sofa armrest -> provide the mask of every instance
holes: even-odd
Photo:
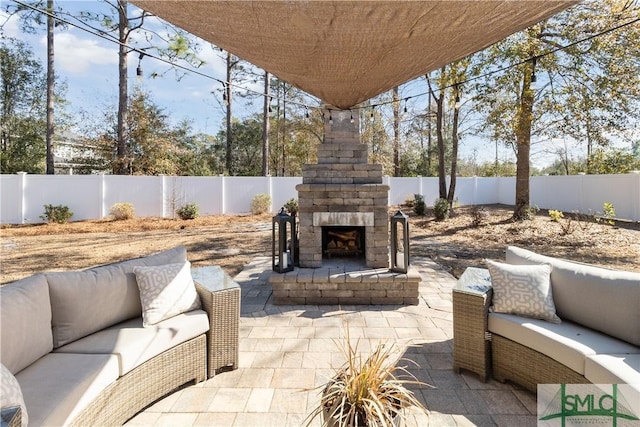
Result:
[[[208,378],[212,377],[217,373],[224,370],[237,368],[238,355],[240,302],[240,288],[236,287],[219,290],[213,290],[195,281],[196,289],[201,300],[203,309],[208,313],[210,328],[207,334],[207,350]]]
[[[488,378],[491,363],[490,358],[490,334],[488,330],[488,314],[492,296],[492,289],[487,278],[488,272],[478,269],[467,269],[452,292],[454,343],[454,368],[458,373],[460,369],[467,369],[478,374],[485,382]]]
[[[5,408],[0,409],[0,418],[2,422],[2,426],[13,427],[21,427],[22,423],[22,411],[20,406],[11,407]]]

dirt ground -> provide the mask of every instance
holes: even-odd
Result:
[[[179,245],[186,245],[189,259],[194,266],[220,265],[231,275],[237,274],[253,257],[271,255],[271,215],[221,215],[202,217],[192,220],[141,218],[121,221],[105,220],[81,221],[64,224],[48,224],[13,226],[3,226],[0,232],[0,285],[38,272],[80,269],[145,255]],[[640,271],[640,223],[619,223],[614,226],[589,220],[562,222],[569,233],[564,232],[560,223],[552,222],[547,211],[540,211],[532,221],[516,222],[511,221],[512,208],[508,206],[483,206],[484,213],[480,225],[473,225],[472,207],[457,208],[455,216],[443,222],[435,221],[430,210],[423,216],[415,216],[408,207],[402,210],[410,215],[411,254],[431,257],[457,278],[467,266],[483,266],[484,258],[503,259],[506,245],[516,245],[544,254],[594,264],[633,271]],[[394,214],[398,207],[392,207],[389,212]]]

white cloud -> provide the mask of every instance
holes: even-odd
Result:
[[[117,64],[118,60],[117,51],[117,47],[114,43],[108,46],[102,46],[97,39],[82,38],[77,36],[71,32],[64,32],[55,35],[55,55],[56,67],[73,74],[80,74],[88,72],[92,65],[104,65]],[[46,38],[41,39],[42,44],[46,44]]]
[[[0,10],[0,23],[4,23],[2,30],[2,34],[6,37],[17,38],[20,34],[17,16],[15,15],[11,17],[7,20],[9,16],[6,12]]]

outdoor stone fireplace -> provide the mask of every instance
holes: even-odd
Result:
[[[382,183],[382,165],[368,163],[367,146],[360,142],[358,113],[325,109],[324,142],[318,147],[318,163],[303,165],[303,182],[296,187],[298,191],[298,230],[299,268],[283,274],[270,274],[275,304],[418,304],[419,284],[422,276],[412,266],[406,274],[389,271],[389,239],[388,186]]]
[[[324,142],[318,147],[318,163],[304,165],[302,171],[303,183],[297,186],[299,203],[299,263],[301,267],[321,268],[324,259],[340,256],[352,257],[357,255],[362,257],[367,267],[375,268],[388,267],[388,250],[389,244],[388,221],[388,185],[382,185],[382,166],[378,164],[369,164],[367,145],[360,142],[359,125],[359,114],[348,111],[332,110],[325,110]],[[342,227],[353,230],[359,230],[358,240],[333,241],[335,245],[352,245],[333,248],[325,248],[327,234],[323,228]],[[355,243],[363,243],[359,249],[354,248]]]

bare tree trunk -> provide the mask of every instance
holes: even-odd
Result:
[[[445,161],[445,146],[443,134],[444,106],[444,90],[440,90],[437,99],[437,112],[436,129],[438,152],[438,166],[439,188],[439,198],[446,199],[447,197]],[[442,71],[444,74],[444,67]]]
[[[529,62],[525,65],[523,83],[518,114],[516,134],[517,150],[516,190],[515,201],[515,206],[513,218],[517,220],[529,219],[530,215],[530,190],[529,186],[530,168],[530,152],[531,138],[532,116],[534,96],[531,86],[531,78],[533,71],[533,63]]]
[[[268,95],[270,91],[270,76],[269,72],[265,71],[264,94],[265,92],[263,110],[263,124],[262,147],[262,176],[269,176],[269,138],[270,124],[269,109],[270,99]]]
[[[282,112],[283,110],[282,129],[282,176],[285,177],[286,157],[286,124],[287,126],[286,119],[286,97],[287,91],[286,84],[283,80],[282,83],[283,91],[282,95],[283,105]]]
[[[226,146],[225,169],[229,175],[233,175],[232,166],[232,101],[231,97],[232,93],[230,82],[231,82],[233,64],[231,52],[227,52],[227,56],[225,94],[227,104],[226,119]]]
[[[53,9],[53,0],[47,0],[47,11],[50,13],[47,17],[47,79],[46,134],[46,174],[55,174],[54,155],[54,87],[55,82],[54,67],[54,18],[52,17]]]
[[[427,127],[428,131],[427,140],[427,151],[426,155],[427,163],[427,173],[430,174],[431,172],[431,163],[432,141],[432,119],[431,110],[432,94],[431,87],[429,87],[428,103],[427,120]]]
[[[394,173],[395,178],[400,176],[399,146],[400,144],[399,127],[400,118],[399,115],[399,110],[400,106],[399,99],[399,89],[397,85],[393,89],[393,101],[392,105],[393,109],[393,122],[394,140],[393,151]]]
[[[451,162],[450,183],[447,198],[450,208],[450,212],[453,213],[453,204],[455,195],[456,183],[457,169],[458,141],[459,106],[458,108],[457,104],[454,108],[452,128],[452,147]],[[454,98],[459,99],[459,88],[456,84],[454,87]]]
[[[115,163],[113,173],[122,175],[129,173],[127,142],[128,102],[128,72],[127,59],[128,49],[126,46],[128,40],[129,30],[129,23],[127,13],[127,0],[118,0],[118,6],[119,22],[118,27],[120,44],[119,47],[119,84],[118,105],[117,128],[117,145],[116,150],[117,158]]]

